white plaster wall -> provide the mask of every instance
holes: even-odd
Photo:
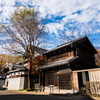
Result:
[[[93,71],[89,71],[89,80],[92,81],[100,81],[100,70],[97,70]]]
[[[17,78],[9,78],[8,85],[8,90],[15,90],[24,89],[24,77],[19,77]]]
[[[20,89],[24,89],[24,82],[25,78],[23,77],[20,78],[20,83],[19,87]]]
[[[2,88],[5,83],[5,81],[6,80],[2,79],[0,81],[0,88]]]
[[[72,94],[73,94],[73,89],[67,90],[60,89],[60,93]]]
[[[50,93],[50,87],[47,87],[46,85],[44,92]],[[54,87],[53,88],[53,93],[59,93],[59,89],[58,89]],[[51,94],[52,92],[52,87],[51,89]]]

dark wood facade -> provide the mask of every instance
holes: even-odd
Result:
[[[43,55],[46,56],[46,65],[42,66],[39,68],[37,69],[40,70],[40,85],[44,87],[47,86],[51,85],[55,85],[55,88],[56,86],[59,90],[62,89],[72,89],[73,87],[73,82],[72,71],[76,70],[87,69],[93,68],[97,67],[95,65],[95,61],[94,54],[97,53],[95,49],[91,43],[86,36],[81,38],[80,38],[69,42],[65,44],[59,46],[44,53]],[[76,58],[73,60],[71,59]],[[55,64],[52,64],[53,63]],[[57,64],[59,65],[56,65]]]

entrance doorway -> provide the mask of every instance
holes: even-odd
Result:
[[[78,72],[78,78],[79,90],[80,94],[82,92],[82,88],[85,88],[85,82],[90,80],[89,79],[88,71],[84,71],[86,72]]]
[[[82,72],[78,72],[78,80],[79,88],[79,92],[81,92],[81,87],[83,87],[83,83],[82,76]]]

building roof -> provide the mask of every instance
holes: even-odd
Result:
[[[3,77],[7,75],[5,74],[0,73],[0,77]]]
[[[100,69],[100,68],[90,68],[92,69],[88,69],[76,70],[72,72],[80,72],[91,71],[99,71]]]
[[[25,71],[29,71],[27,69],[23,68],[22,69],[12,70],[8,72],[7,73],[7,74],[16,72]]]
[[[5,68],[9,68],[9,70],[12,70],[13,65],[10,63],[6,63],[2,68],[0,72],[3,73],[5,69]]]
[[[17,61],[16,65],[21,65],[19,64],[23,65],[21,64],[29,61],[30,60],[26,59],[24,61],[18,62]]]
[[[48,63],[42,66],[37,68],[36,70],[40,70],[53,67],[63,65],[71,63],[80,57],[77,56],[72,58],[71,58],[58,61]]]
[[[25,66],[21,65],[14,64],[13,67],[13,69],[20,69],[24,67]]]
[[[83,40],[87,40],[94,52],[94,53],[98,53],[97,52],[96,50],[87,37],[88,36],[84,36],[79,38],[78,38],[70,41],[61,45],[57,46],[57,47],[47,51],[43,53],[44,55],[48,53],[56,50],[67,46],[70,45],[77,44],[81,42],[83,42]]]

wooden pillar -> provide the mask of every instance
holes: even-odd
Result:
[[[74,88],[73,77],[73,71],[71,74],[71,87],[73,91],[72,91],[74,94]]]
[[[41,93],[41,72],[39,72],[39,81],[40,91]]]
[[[78,76],[77,72],[73,72],[72,76],[73,74],[72,78],[73,76],[73,85],[74,93],[78,92],[79,90],[78,80]]]
[[[44,93],[45,81],[45,74],[46,73],[42,72],[42,90]]]
[[[41,75],[39,71],[39,86],[41,86]]]
[[[57,75],[57,82],[58,92],[60,92],[59,85],[59,72]]]
[[[42,89],[42,93],[43,91],[43,71],[42,74],[42,81],[41,79],[42,83],[41,85]]]

